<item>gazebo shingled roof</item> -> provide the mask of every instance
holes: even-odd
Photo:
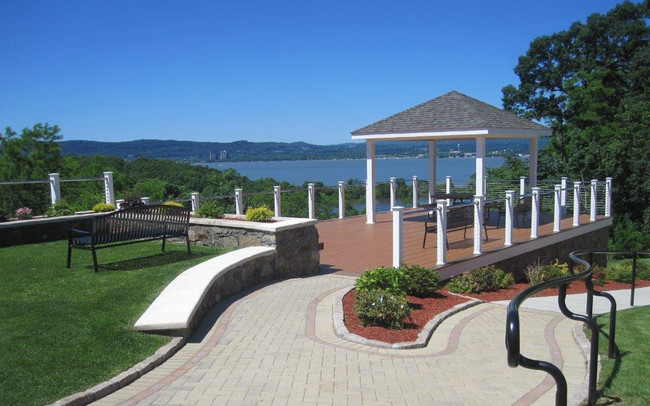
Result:
[[[455,91],[453,91],[398,113],[352,132],[352,136],[391,134],[403,134],[433,132],[456,131],[480,129],[500,129],[550,131],[547,127],[518,116],[509,111],[503,110]]]

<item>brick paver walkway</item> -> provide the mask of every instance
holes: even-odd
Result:
[[[454,315],[440,325],[426,348],[411,350],[391,350],[366,347],[335,337],[332,324],[332,305],[336,291],[353,283],[353,279],[335,275],[321,275],[314,277],[281,281],[221,303],[210,313],[193,339],[170,360],[127,387],[95,403],[99,405],[129,404],[218,405],[317,405],[386,405],[390,404],[425,405],[441,404],[458,405],[553,404],[555,390],[552,381],[541,372],[506,367],[504,337],[505,307],[493,304],[483,304]],[[562,367],[569,383],[569,399],[573,396],[585,378],[585,360],[572,336],[573,323],[553,312],[527,311],[522,314],[522,350],[527,356],[551,360]]]

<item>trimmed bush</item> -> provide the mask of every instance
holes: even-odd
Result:
[[[394,293],[386,290],[378,289],[356,291],[355,304],[354,309],[357,314],[362,325],[367,326],[379,326],[391,329],[399,329],[404,327],[404,319],[410,316],[411,310],[409,304],[404,295]]]
[[[51,217],[63,216],[74,215],[74,211],[70,205],[66,201],[62,201],[55,204],[48,208],[46,212],[46,216]]]
[[[392,268],[378,267],[364,272],[356,281],[355,286],[357,292],[373,290],[384,290],[395,294],[402,295],[406,294],[411,283],[409,277],[403,268]]]
[[[116,208],[113,204],[101,202],[93,206],[92,210],[95,212],[110,212],[116,210]]]
[[[183,208],[184,206],[182,203],[174,201],[169,200],[164,202],[163,205],[168,206]]]
[[[553,264],[547,265],[542,265],[538,264],[527,267],[525,273],[529,283],[532,285],[558,278],[570,275],[567,264],[560,264],[557,260]]]
[[[266,206],[262,206],[258,208],[249,207],[246,212],[246,221],[263,222],[270,221],[275,213]]]
[[[457,293],[478,293],[510,288],[515,284],[514,276],[506,273],[497,267],[491,265],[475,269],[467,274],[457,276],[447,284],[449,291]]]
[[[201,204],[198,210],[196,210],[195,215],[196,217],[205,218],[214,218],[218,219],[224,217],[224,210],[218,205],[212,201],[208,201]]]
[[[428,269],[418,265],[405,265],[401,267],[408,278],[407,295],[410,295],[418,297],[423,297],[431,295],[440,288],[439,283],[440,275],[438,271]]]
[[[606,273],[608,279],[618,282],[632,284],[632,268],[633,264],[632,260],[628,260],[613,265],[607,268]],[[644,263],[640,262],[637,262],[637,275],[636,273],[637,280],[643,279],[648,280],[650,279],[650,267]]]

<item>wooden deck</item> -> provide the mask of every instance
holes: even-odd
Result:
[[[553,216],[542,216],[537,239],[530,239],[530,215],[520,229],[515,228],[513,234],[513,247],[504,247],[504,230],[502,217],[500,229],[496,227],[497,212],[491,213],[487,228],[488,240],[483,237],[483,255],[473,255],[473,227],[467,228],[467,238],[463,240],[463,229],[448,232],[447,265],[436,267],[436,233],[428,233],[426,247],[422,249],[426,211],[419,209],[406,209],[404,213],[404,263],[420,265],[439,270],[443,276],[458,273],[458,269],[463,269],[462,262],[488,256],[504,250],[513,250],[514,246],[520,250],[530,244],[530,251],[544,243],[546,237],[553,236],[554,240],[573,237],[581,231],[587,232],[593,230],[594,226],[608,227],[612,219],[599,216],[595,223],[590,223],[588,215],[581,215],[581,226],[572,228],[572,219],[569,215],[562,220],[562,231],[553,234]],[[392,216],[390,212],[382,212],[377,215],[376,225],[366,225],[366,215],[322,221],[318,223],[319,241],[324,244],[320,259],[323,269],[350,275],[359,275],[365,270],[376,266],[392,266]]]

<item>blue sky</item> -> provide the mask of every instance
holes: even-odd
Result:
[[[573,21],[583,21],[594,12],[605,13],[618,2],[594,0],[496,1],[297,1],[293,2],[153,1],[39,1],[3,0],[0,4],[0,126],[16,130],[40,122],[60,125],[66,140],[121,141],[139,139],[169,139],[226,142],[244,139],[251,141],[304,141],[317,144],[349,143],[351,131],[454,89],[501,108],[501,87],[519,83],[512,69],[535,37],[566,29]]]

